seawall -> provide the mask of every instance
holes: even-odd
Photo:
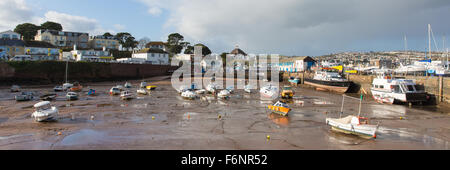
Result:
[[[116,81],[123,80],[141,79],[156,76],[169,75],[171,71],[177,69],[178,67],[163,65],[139,64],[107,63],[77,62],[68,62],[68,81],[71,82],[77,81],[81,83],[86,82]],[[58,84],[65,81],[66,62],[56,61],[27,61],[23,62],[0,62],[0,85],[24,84],[33,85],[39,85]]]

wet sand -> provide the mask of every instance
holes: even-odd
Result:
[[[230,149],[266,149],[270,150],[313,149],[431,149],[442,149],[446,150],[450,148],[450,110],[448,106],[418,106],[388,105],[375,103],[372,99],[366,99],[363,103],[362,110],[363,116],[371,118],[372,123],[380,123],[380,128],[376,139],[369,140],[333,132],[325,123],[325,117],[337,117],[340,111],[342,96],[334,93],[315,91],[310,88],[302,87],[295,88],[296,94],[290,105],[293,110],[287,118],[272,114],[266,108],[270,102],[260,101],[259,93],[247,94],[238,89],[229,100],[218,100],[207,94],[201,99],[191,101],[182,99],[172,87],[168,77],[156,77],[146,81],[159,87],[148,96],[138,96],[135,100],[123,101],[117,96],[109,96],[108,92],[111,87],[126,82],[95,83],[86,85],[78,101],[65,101],[65,92],[58,92],[58,100],[51,102],[61,111],[57,122],[37,123],[30,117],[33,111],[32,106],[39,101],[17,102],[13,99],[16,93],[9,93],[9,87],[0,88],[0,149],[183,149],[211,149],[215,150]],[[344,114],[356,114],[358,110],[358,101],[346,100]],[[21,90],[39,92],[52,91],[53,86],[29,86]],[[87,96],[87,86],[96,89],[99,95],[94,97]],[[134,86],[138,86],[141,81],[130,81]],[[265,137],[270,134],[270,141]],[[131,90],[136,93],[136,87]]]

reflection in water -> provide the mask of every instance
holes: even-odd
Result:
[[[377,118],[393,118],[393,117],[397,118],[401,116],[405,116],[405,115],[407,111],[405,107],[404,106],[388,105],[381,105],[375,104],[377,105],[369,105],[368,108],[368,115],[369,113],[370,117]]]
[[[289,117],[285,116],[283,116],[276,114],[272,113],[268,115],[269,119],[271,119],[275,124],[284,126],[288,126],[289,124]]]

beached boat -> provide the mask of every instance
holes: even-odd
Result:
[[[59,112],[57,108],[51,105],[49,101],[43,101],[34,105],[35,111],[36,112],[33,112],[31,116],[36,120],[34,121],[40,122],[56,120],[58,113]]]
[[[198,95],[206,93],[206,90],[205,89],[202,89],[194,91],[197,93],[195,94],[200,94]]]
[[[221,99],[226,99],[230,98],[231,93],[230,92],[229,90],[222,90],[218,93],[217,97]]]
[[[244,91],[247,93],[252,93],[252,86],[248,85],[247,85],[244,87]]]
[[[121,91],[118,87],[112,87],[109,92],[110,95],[119,95]]]
[[[126,88],[132,88],[132,84],[127,82],[124,84],[125,89]]]
[[[20,92],[20,86],[17,85],[13,85],[10,89],[11,92]]]
[[[288,86],[284,86],[282,91],[281,93],[281,97],[284,98],[293,98],[294,94],[295,94],[293,90],[292,91],[292,87]]]
[[[47,94],[40,96],[40,100],[45,101],[51,101],[56,99],[57,95],[58,94]]]
[[[140,84],[140,88],[146,88],[147,87],[147,83],[145,82],[141,82]]]
[[[66,99],[69,101],[78,100],[78,94],[74,92],[68,92],[66,95]]]
[[[206,91],[208,91],[210,93],[215,93],[217,88],[217,85],[215,83],[211,83],[209,84],[208,84],[206,88],[205,87]]]
[[[72,85],[74,86],[70,88],[70,91],[73,92],[81,92],[83,87],[77,82],[76,82]]]
[[[96,90],[92,89],[89,89],[88,93],[86,93],[90,96],[96,96],[97,95]]]
[[[229,93],[233,93],[234,91],[234,86],[230,86],[225,89],[229,91]]]
[[[132,93],[130,91],[126,90],[126,91],[121,92],[120,98],[123,100],[130,100],[134,98]]]
[[[275,113],[279,114],[283,116],[287,116],[288,114],[291,110],[287,104],[280,101],[277,101],[275,104],[271,105],[268,106],[268,109],[272,111],[274,113]]]
[[[261,88],[260,91],[261,97],[274,99],[278,98],[279,91],[278,87],[270,84],[268,85],[267,85]]]
[[[70,90],[70,87],[71,89],[74,85],[70,83],[64,83],[62,87],[63,87],[63,90]]]
[[[64,88],[61,86],[56,86],[52,89],[56,92],[64,91]]]
[[[181,96],[185,99],[193,100],[197,98],[198,96],[194,91],[190,90],[185,90],[185,91],[181,93]]]
[[[18,101],[29,101],[33,99],[33,93],[31,92],[21,92],[21,93],[15,96],[15,100]]]
[[[288,81],[292,84],[294,85],[298,85],[300,82],[300,78],[297,77],[293,78],[295,77],[290,77]]]
[[[118,88],[121,92],[125,90],[124,86],[120,85],[118,85],[114,87]]]
[[[145,87],[149,90],[154,90],[158,87],[156,86],[150,85]]]
[[[304,80],[305,84],[313,86],[319,89],[323,89],[339,93],[346,93],[349,88],[352,82],[342,77],[338,72],[326,71],[316,71],[313,79],[307,79],[307,78]]]
[[[423,86],[417,84],[412,80],[400,78],[392,78],[389,76],[385,76],[381,75],[373,80],[371,91],[374,99],[375,100],[380,103],[386,103],[390,104],[399,103],[418,103],[425,102],[430,99]]]
[[[349,116],[342,118],[326,118],[326,124],[331,126],[333,131],[335,131],[343,133],[355,135],[365,138],[376,138],[376,133],[379,126],[370,124],[368,118],[361,117],[361,109],[363,97],[362,94],[360,99],[358,99],[348,96],[343,95],[343,102],[340,114],[342,116],[344,109],[344,102],[346,97],[349,98],[353,99],[360,100],[358,116],[349,115]]]
[[[137,90],[137,94],[143,95],[147,95],[148,93],[146,89],[145,88],[141,88]]]

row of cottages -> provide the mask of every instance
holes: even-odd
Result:
[[[77,48],[76,44],[73,49],[69,54],[70,60],[80,61],[97,62],[109,62],[113,60],[114,58],[108,50],[104,46],[102,50],[90,49],[77,49]],[[63,60],[65,59],[60,59]]]
[[[96,36],[91,36],[89,39],[88,43],[90,47],[91,48],[96,49],[100,49],[104,47],[107,49],[111,49],[116,50],[121,46],[118,39],[114,36],[107,36],[100,35]]]
[[[37,41],[42,41],[47,42],[55,46],[60,47],[71,47],[75,45],[80,47],[83,48],[88,48],[89,35],[88,33],[74,32],[59,31],[55,30],[41,29],[42,30],[38,30],[36,35],[34,39]]]
[[[307,56],[303,56],[301,57],[293,57],[281,58],[278,65],[279,69],[279,71],[284,72],[301,72],[311,70],[311,66],[312,68],[316,63],[316,61],[311,57]]]
[[[1,40],[0,38],[0,59],[5,60],[13,60],[17,61],[32,60],[57,60],[59,56],[59,49],[55,46],[51,44],[46,42],[36,41],[25,41],[17,38],[21,35],[11,31],[7,31],[0,33]]]

